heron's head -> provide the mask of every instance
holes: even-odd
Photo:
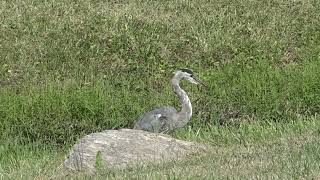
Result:
[[[194,84],[198,84],[202,85],[206,87],[206,85],[197,77],[195,75],[192,70],[188,69],[180,69],[180,71],[178,71],[181,75],[182,79],[185,79],[190,82]]]

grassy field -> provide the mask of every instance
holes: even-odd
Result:
[[[211,179],[216,178],[220,179],[233,178],[259,179],[263,178],[274,179],[311,179],[320,177],[320,169],[319,165],[320,157],[320,144],[319,117],[308,119],[302,119],[294,123],[260,125],[246,124],[240,128],[224,127],[209,129],[211,128],[204,129],[198,133],[190,131],[180,131],[174,135],[178,138],[191,140],[205,143],[212,147],[211,151],[205,154],[178,161],[157,165],[148,165],[120,171],[99,171],[94,177],[84,174],[76,174],[70,175],[63,171],[63,160],[68,150],[46,145],[38,144],[31,144],[23,146],[1,145],[0,154],[1,159],[0,170],[0,179],[89,179],[93,178],[100,179],[188,179]]]
[[[167,105],[179,107],[179,103],[171,89],[169,81],[174,71],[180,68],[191,68],[208,85],[208,89],[198,88],[183,82],[182,86],[190,94],[194,109],[194,115],[187,127],[172,134],[176,138],[202,142],[211,145],[215,151],[209,154],[170,164],[141,168],[120,172],[102,173],[101,177],[148,177],[159,178],[163,175],[169,178],[232,177],[273,177],[281,179],[285,177],[303,178],[308,177],[319,177],[319,150],[320,76],[320,2],[313,0],[290,1],[286,0],[243,0],[239,1],[223,0],[209,0],[190,1],[186,0],[166,1],[137,0],[110,1],[20,0],[12,1],[0,0],[0,178],[17,178],[26,176],[40,179],[61,176],[61,164],[68,149],[78,138],[90,133],[107,129],[130,128],[140,115],[156,107]]]

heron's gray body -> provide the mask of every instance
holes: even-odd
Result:
[[[167,106],[169,107],[164,107],[156,109],[145,114],[140,118],[139,119],[135,126],[135,129],[140,129],[151,132],[166,132],[172,130],[174,119],[172,118],[177,112],[177,110],[175,108],[171,107]]]
[[[179,98],[182,105],[181,111],[179,113],[175,108],[168,106],[159,108],[144,114],[138,121],[135,125],[134,129],[139,129],[151,132],[169,132],[175,129],[180,128],[184,126],[188,123],[191,118],[192,114],[192,106],[189,98],[186,92],[182,89],[181,89],[179,84],[182,79],[185,79],[195,84],[203,83],[193,75],[192,71],[187,69],[182,70],[177,72],[172,79],[172,83],[173,89]]]

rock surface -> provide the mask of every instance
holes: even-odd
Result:
[[[145,163],[154,163],[178,159],[182,158],[186,156],[206,151],[206,146],[195,143],[175,139],[167,135],[152,133],[140,130],[126,129],[119,130],[106,130],[102,132],[90,134],[84,137],[73,147],[70,154],[64,163],[64,168],[69,171],[84,171],[95,172],[97,162],[101,161],[105,168],[114,169],[122,169],[136,165],[142,165]]]

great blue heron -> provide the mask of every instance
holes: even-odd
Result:
[[[152,132],[161,132],[163,133],[171,131],[178,128],[184,127],[189,121],[192,115],[192,106],[189,98],[187,94],[184,90],[180,88],[179,81],[184,79],[194,84],[200,84],[205,86],[202,81],[198,79],[190,69],[181,69],[176,71],[171,81],[174,91],[180,99],[182,106],[180,113],[173,107],[168,106],[160,108],[144,114],[138,121],[135,125],[134,129],[138,129],[147,131]]]

